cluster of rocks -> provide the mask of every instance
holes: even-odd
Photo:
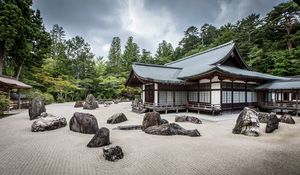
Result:
[[[259,131],[260,123],[266,123],[266,128],[265,132],[267,133],[271,133],[275,130],[279,128],[279,122],[281,122],[291,124],[295,124],[295,122],[293,118],[288,114],[283,114],[279,119],[276,114],[272,112],[270,113],[261,112],[257,112],[252,109],[245,107],[244,109],[239,115],[237,119],[236,124],[232,132],[234,134],[242,134],[252,136],[259,136]]]
[[[202,121],[196,117],[190,116],[182,115],[180,116],[175,116],[175,122],[190,122],[196,124],[202,124]]]
[[[99,107],[98,103],[96,99],[92,94],[88,94],[85,100],[86,101],[76,101],[74,107],[75,108],[80,108],[82,107],[84,109],[93,110]]]
[[[95,109],[99,107],[98,104],[98,103],[95,97],[91,94],[89,94],[86,98],[84,103],[83,105],[83,109],[87,109],[91,110]]]
[[[97,120],[95,116],[91,114],[87,113],[85,113],[75,112],[70,120],[69,125],[71,131],[83,133],[88,134],[95,134],[92,139],[91,139],[87,145],[87,147],[100,147],[110,145],[110,132],[108,128],[104,127],[103,127],[99,129]],[[108,147],[104,147],[103,150],[103,156],[104,156],[106,160],[113,161],[123,158],[123,154],[122,149],[118,146],[110,146]],[[111,117],[113,122],[119,122],[124,121],[124,117],[127,120],[126,116],[123,114],[116,114]]]
[[[157,112],[150,112],[146,113],[143,120],[142,127],[141,127],[144,132],[148,134],[159,135],[185,135],[193,137],[196,137],[201,136],[201,135],[197,129],[191,130],[187,130],[183,128],[177,124],[173,123],[169,123],[165,120],[162,120],[159,113]]]
[[[37,119],[32,123],[31,130],[32,132],[36,132],[43,131],[52,130],[60,128],[66,126],[67,124],[66,118],[58,116],[55,116],[51,114],[46,113],[46,110],[44,101],[40,98],[35,98],[30,102],[29,107],[29,116],[30,120],[32,120]]]

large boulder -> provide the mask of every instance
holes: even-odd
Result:
[[[118,113],[116,114],[115,114],[109,118],[108,117],[107,123],[112,124],[120,123],[126,121],[127,121],[127,119],[124,113]]]
[[[101,128],[100,128],[94,136],[87,145],[87,147],[98,147],[105,146],[110,144],[109,133],[109,129],[104,127],[103,127]]]
[[[67,124],[66,118],[58,116],[55,116],[51,114],[48,114],[44,112],[45,113],[42,113],[41,117],[35,121],[33,123],[31,127],[31,131],[34,132],[44,131],[48,130],[52,130],[60,128],[66,126]]]
[[[265,112],[257,112],[258,118],[260,123],[267,123],[267,121],[269,117],[270,114]]]
[[[274,131],[276,129],[278,129],[279,121],[279,120],[275,113],[270,113],[270,114],[267,121],[266,129],[266,133],[270,133]]]
[[[157,125],[151,126],[145,129],[145,133],[149,134],[158,135],[187,135],[192,137],[196,137],[201,136],[198,130],[197,129],[191,130],[187,130],[178,125],[179,124],[173,123],[169,123],[171,124],[167,124]]]
[[[283,114],[280,118],[280,122],[285,123],[291,124],[295,124],[295,122],[291,115],[289,114]]]
[[[95,98],[92,94],[89,94],[86,98],[84,103],[83,105],[83,109],[87,109],[91,110],[95,109],[99,107],[98,104],[98,103]]]
[[[142,125],[127,125],[125,126],[119,126],[116,128],[113,129],[122,130],[140,130],[142,127]]]
[[[151,126],[160,125],[162,123],[161,120],[160,114],[157,112],[147,112],[144,116],[142,124],[142,130],[146,130],[145,129]]]
[[[96,134],[99,129],[98,126],[97,119],[92,114],[86,113],[75,112],[70,120],[69,124],[70,130],[77,132],[89,134]]]
[[[40,117],[40,113],[41,114],[44,112],[46,112],[46,110],[44,102],[42,99],[37,97],[38,98],[35,98],[30,102],[29,107],[29,112],[30,120],[36,119]]]
[[[74,107],[74,108],[78,108],[83,107],[83,103],[85,102],[81,101],[76,101]]]
[[[196,117],[190,116],[180,115],[182,116],[176,116],[175,118],[175,122],[190,122],[196,124],[202,124],[202,121]]]
[[[123,152],[120,146],[105,146],[103,149],[103,156],[106,160],[111,161],[115,161],[123,158],[124,156]]]
[[[234,134],[243,134],[249,136],[259,136],[260,133],[259,130],[260,125],[256,111],[247,107],[245,107],[240,113],[236,121],[236,124],[232,132]]]

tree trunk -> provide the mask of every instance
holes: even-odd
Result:
[[[20,74],[24,63],[24,59],[22,62],[16,65],[15,66],[15,77],[18,81],[19,80]]]
[[[0,41],[0,75],[4,74],[3,73],[4,68],[5,58],[4,59],[5,55],[5,49],[4,42],[2,41]]]
[[[287,33],[287,44],[289,52],[290,54],[292,50],[292,44],[290,34],[292,30],[292,26],[293,28],[292,23],[292,22],[290,18],[288,18],[287,21],[285,29],[286,29]]]

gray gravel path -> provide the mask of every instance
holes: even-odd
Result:
[[[118,125],[141,124],[143,116],[130,112],[130,103],[113,104],[109,107],[104,107],[91,111],[73,108],[74,103],[47,105],[47,112],[66,117],[68,122],[75,111],[82,111],[94,114],[97,118],[100,127],[104,126],[109,128],[111,133],[111,142],[122,147],[125,155],[123,159],[117,162],[106,161],[102,156],[102,148],[87,148],[86,145],[94,135],[76,133],[69,130],[69,126],[52,131],[33,133],[29,130],[33,121],[29,120],[28,111],[12,116],[0,120],[0,174],[26,174],[30,175],[39,174],[99,174],[103,175],[108,174],[137,175],[144,174],[148,175],[161,174],[181,174],[185,175],[194,174],[237,174],[300,174],[300,118],[295,118],[297,125],[280,124],[280,128],[273,133],[269,134],[264,133],[265,124],[261,124],[262,135],[258,138],[230,134],[236,119],[215,122],[205,121],[200,125],[188,123],[178,123],[186,129],[198,129],[203,136],[195,138],[184,136],[160,136],[148,135],[140,131],[129,131],[111,130]],[[124,112],[129,120],[123,123],[112,125],[106,124],[106,119],[116,112]],[[170,114],[164,118],[174,122]]]

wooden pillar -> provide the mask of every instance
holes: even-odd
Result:
[[[233,80],[231,83],[231,112],[233,112]]]
[[[222,91],[223,87],[222,89],[222,83],[223,79],[220,79],[220,107],[222,110],[223,98],[223,89]]]
[[[8,91],[7,96],[9,100],[10,98],[10,93],[11,89],[9,88],[8,87]],[[8,113],[10,110],[10,105],[7,110]]]
[[[281,108],[281,114],[283,114],[283,91],[281,89],[281,106],[280,104]]]
[[[19,89],[17,90],[18,96],[18,109],[21,109],[21,103],[20,94],[20,90]]]
[[[246,106],[249,106],[247,100],[247,93],[248,91],[247,86],[247,82],[245,82],[245,102]]]
[[[298,118],[298,101],[299,97],[298,93],[299,93],[297,89],[296,91],[296,115]]]
[[[212,86],[211,88],[212,84],[212,78],[210,78],[210,105],[212,102]]]

